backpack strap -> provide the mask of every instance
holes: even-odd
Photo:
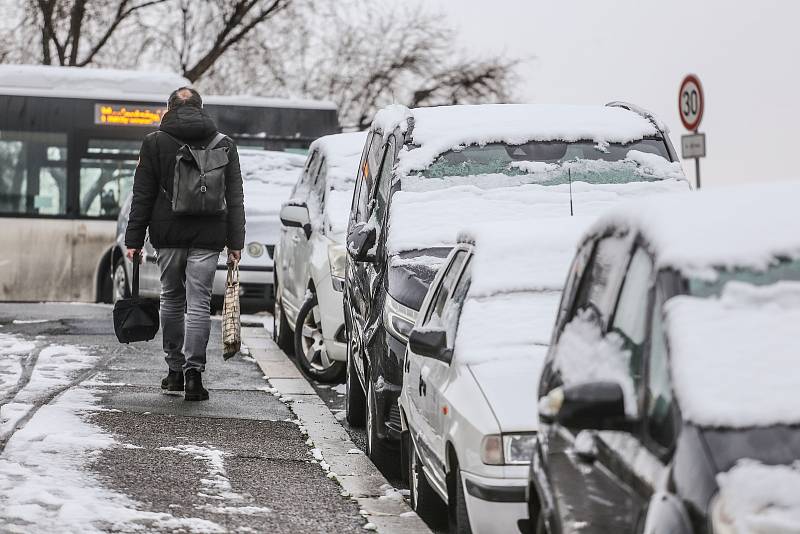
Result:
[[[220,132],[217,132],[215,136],[208,146],[207,147],[208,150],[213,149],[224,139],[225,139],[226,135]]]

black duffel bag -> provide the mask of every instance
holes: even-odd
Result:
[[[148,341],[154,338],[159,328],[159,300],[139,298],[139,275],[140,257],[138,252],[133,259],[131,294],[130,298],[123,298],[116,302],[113,311],[115,333],[120,343],[127,343],[139,341]]]

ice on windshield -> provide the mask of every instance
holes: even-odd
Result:
[[[440,155],[426,169],[413,172],[403,178],[403,189],[428,190],[468,184],[483,188],[500,187],[534,183],[545,185],[559,185],[571,182],[583,182],[591,184],[616,184],[671,179],[685,179],[679,163],[669,161],[665,143],[659,139],[644,139],[630,143],[597,143],[586,141],[568,143],[559,141],[533,142],[517,145],[494,143],[458,147]]]

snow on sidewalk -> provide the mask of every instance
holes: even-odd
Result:
[[[137,510],[137,503],[123,494],[106,489],[88,467],[101,450],[121,445],[109,434],[86,420],[87,413],[98,410],[98,390],[77,387],[69,388],[71,383],[96,364],[98,357],[83,348],[67,345],[51,345],[42,349],[28,380],[12,399],[0,408],[0,436],[9,439],[0,457],[0,524],[5,532],[56,532],[79,533],[113,531],[171,530],[180,529],[196,532],[224,532],[222,527],[210,521],[196,518],[176,518],[168,514]],[[13,391],[22,376],[22,360],[37,347],[17,336],[0,334],[0,394]],[[14,432],[21,419],[33,415],[23,426]],[[54,395],[58,395],[55,400],[37,407]]]
[[[0,398],[4,397],[17,385],[22,373],[22,360],[35,348],[35,344],[10,334],[0,334]]]
[[[168,514],[137,510],[137,504],[125,495],[106,489],[86,468],[100,450],[118,445],[111,435],[85,420],[85,413],[96,408],[96,391],[75,388],[67,391],[56,401],[39,409],[32,419],[10,439],[0,459],[0,520],[7,532],[70,532],[81,533],[181,528],[195,532],[224,532],[223,528],[212,522],[195,518],[176,518]]]

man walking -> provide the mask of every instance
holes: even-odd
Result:
[[[209,396],[202,383],[201,374],[204,370],[210,330],[210,304],[213,282],[220,252],[227,247],[229,262],[239,260],[245,236],[244,196],[238,153],[234,143],[228,136],[219,140],[215,123],[204,110],[201,97],[194,89],[183,87],[173,92],[168,101],[168,110],[163,116],[159,130],[144,137],[134,178],[132,203],[125,239],[129,259],[142,249],[146,232],[149,227],[149,239],[156,250],[161,282],[160,310],[164,350],[169,370],[160,387],[169,391],[185,391],[185,401],[207,400]],[[198,149],[225,148],[229,157],[224,174],[226,210],[214,215],[180,215],[173,212],[172,201],[177,152],[185,144]]]

